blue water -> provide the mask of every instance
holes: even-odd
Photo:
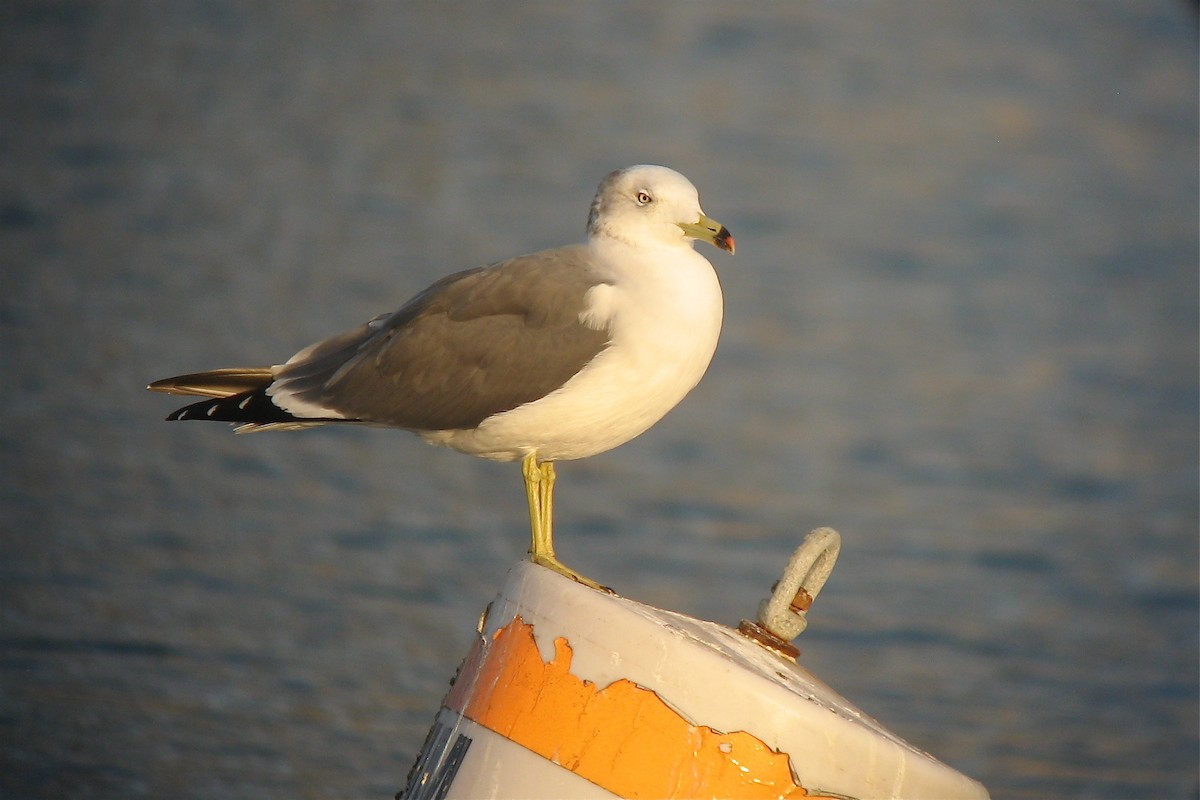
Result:
[[[400,787],[481,611],[527,543],[518,470],[431,448],[398,431],[348,430],[233,437],[222,426],[162,423],[173,402],[142,390],[149,380],[190,370],[277,362],[311,341],[393,308],[443,273],[580,238],[594,186],[610,168],[646,161],[679,168],[700,187],[706,210],[737,235],[737,257],[706,250],[723,277],[727,320],[719,353],[702,385],[652,432],[612,453],[559,467],[558,540],[564,560],[632,598],[729,624],[750,615],[804,531],[825,524],[843,532],[843,555],[801,641],[804,664],[901,736],[986,784],[996,798],[1197,797],[1197,16],[1185,2],[592,4],[7,3],[0,7],[0,544],[0,797],[389,797]]]

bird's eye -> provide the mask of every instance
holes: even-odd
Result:
[[[636,201],[639,206],[644,206],[649,204],[653,199],[649,192],[640,189],[636,196]]]

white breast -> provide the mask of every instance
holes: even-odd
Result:
[[[582,321],[595,326],[608,325],[612,338],[610,346],[563,386],[546,397],[487,419],[475,430],[422,433],[427,441],[479,456],[500,460],[513,460],[535,450],[542,460],[568,460],[591,456],[629,441],[657,422],[700,381],[715,351],[723,316],[722,293],[712,265],[689,245],[633,250],[617,242],[593,242],[600,262],[611,266],[610,282],[596,287],[591,291]]]

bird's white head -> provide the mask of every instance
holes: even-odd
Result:
[[[697,189],[684,175],[665,167],[652,165],[639,165],[612,172],[601,182],[591,206],[587,229],[589,238],[606,237],[622,241],[635,246],[691,245],[692,240],[705,241],[723,250],[734,253],[734,239],[724,226],[705,215],[700,205]]]

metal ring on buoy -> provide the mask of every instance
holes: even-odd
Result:
[[[775,586],[771,596],[759,605],[758,624],[779,638],[790,642],[807,628],[807,610],[826,582],[833,568],[840,550],[840,535],[833,528],[823,527],[811,531],[791,557],[781,578]]]

